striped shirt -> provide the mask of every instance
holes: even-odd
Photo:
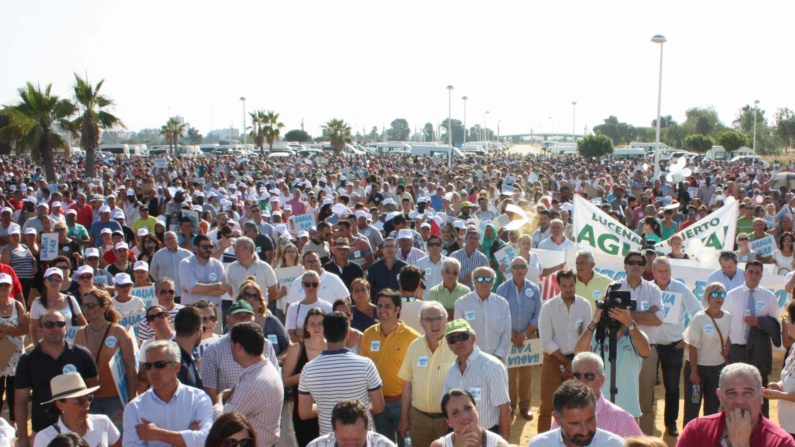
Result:
[[[442,397],[450,390],[456,388],[468,390],[475,399],[479,412],[480,427],[489,428],[499,424],[499,405],[509,404],[510,400],[508,392],[508,375],[506,366],[493,356],[484,353],[476,346],[466,361],[466,369],[462,375],[459,366],[460,358],[449,366],[442,393]]]
[[[244,370],[234,359],[232,355],[231,336],[229,332],[216,342],[207,347],[201,360],[200,373],[204,387],[220,392],[227,389],[231,389],[237,382]],[[275,368],[279,369],[279,364],[272,346],[270,342],[266,339],[264,345],[263,353],[271,362]]]
[[[425,257],[426,255],[424,252],[414,247],[412,247],[408,254],[404,256],[402,249],[398,249],[397,254],[397,258],[402,261],[407,263],[407,264],[416,266],[419,260]]]
[[[279,439],[281,414],[284,397],[284,388],[279,374],[269,361],[265,359],[244,369],[234,389],[231,397],[224,405],[216,404],[214,408],[214,420],[221,416],[220,415],[234,412],[247,417],[257,435],[257,447],[269,447],[278,443]]]
[[[602,393],[596,401],[597,428],[614,434],[624,438],[631,437],[644,436],[635,419],[628,413],[616,405],[605,399]],[[559,427],[556,420],[553,417],[551,429],[553,430]]]
[[[413,341],[408,349],[398,375],[401,379],[412,383],[411,405],[423,412],[437,414],[442,412],[441,407],[442,391],[449,366],[456,361],[456,356],[450,349],[443,336],[436,350],[431,353],[426,335]]]
[[[511,340],[512,320],[509,303],[502,297],[492,292],[484,301],[476,291],[463,296],[455,302],[454,311],[454,319],[466,319],[477,335],[477,345],[484,352],[503,358],[507,357],[511,349]]]
[[[310,395],[317,405],[320,434],[325,435],[332,432],[331,421],[331,414],[335,405],[342,399],[356,398],[360,400],[368,410],[368,428],[372,429],[372,418],[369,414],[369,408],[370,402],[369,393],[380,390],[382,385],[381,379],[374,363],[368,358],[360,356],[347,349],[327,350],[304,366],[300,376],[298,390],[299,394]]]
[[[150,327],[148,322],[146,318],[142,318],[140,321],[138,326],[137,337],[139,343],[154,337],[156,332]],[[175,320],[177,314],[179,310],[186,306],[180,304],[174,303],[174,309],[167,312],[171,316],[172,325]]]
[[[538,329],[543,351],[550,355],[559,350],[564,355],[574,353],[574,349],[579,338],[592,319],[592,312],[590,303],[585,298],[575,295],[575,300],[569,308],[559,295],[547,301],[542,305],[538,322]]]
[[[21,244],[15,250],[9,243],[6,247],[10,255],[10,265],[20,279],[34,279],[33,268],[33,257],[25,245]]]
[[[395,447],[395,444],[390,440],[384,436],[372,431],[367,431],[366,440],[364,447]],[[307,447],[337,447],[337,441],[333,432],[326,434],[310,442]]]
[[[461,265],[461,269],[459,275],[459,282],[460,282],[466,285],[471,289],[473,289],[473,285],[472,281],[465,281],[465,275],[473,272],[478,267],[489,267],[489,260],[483,253],[477,250],[474,251],[470,257],[467,253],[465,249],[461,249],[449,255],[459,261]]]

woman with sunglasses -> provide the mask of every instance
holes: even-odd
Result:
[[[121,447],[122,443],[120,430],[106,415],[90,413],[90,407],[94,401],[93,393],[102,387],[87,388],[82,378],[78,372],[58,375],[50,381],[51,395],[59,397],[48,402],[52,404],[50,411],[58,415],[58,422],[38,432],[33,443],[33,447],[48,447],[51,441],[60,435],[73,433],[83,438],[88,445],[95,446]],[[117,396],[116,400],[120,402]]]
[[[261,289],[257,283],[255,277],[250,276],[241,284],[238,295],[234,301],[245,301],[251,306],[255,314],[255,318],[254,322],[262,327],[264,336],[272,345],[277,356],[284,357],[291,344],[290,337],[283,325],[267,308],[263,294]]]
[[[304,293],[304,299],[297,303],[291,304],[288,308],[286,316],[286,328],[292,342],[296,344],[303,336],[303,326],[300,325],[303,321],[307,313],[310,309],[320,307],[327,313],[331,313],[332,309],[331,303],[318,299],[318,294],[321,284],[320,276],[313,270],[308,270],[300,277],[295,281],[301,281],[301,286]]]
[[[753,260],[757,259],[757,255],[755,251],[751,250],[749,247],[749,241],[750,239],[748,233],[739,233],[737,237],[737,242],[739,249],[734,253],[737,255],[738,261],[744,263]]]
[[[31,342],[35,345],[40,341],[39,326],[39,320],[42,314],[49,310],[58,310],[64,317],[66,322],[67,332],[72,328],[78,326],[84,326],[86,322],[85,318],[82,314],[78,302],[74,297],[61,293],[60,289],[64,276],[63,270],[56,268],[49,268],[44,274],[45,291],[33,304],[31,308],[30,315],[31,322],[30,327]]]
[[[347,345],[346,347],[355,353],[360,355],[359,341],[363,333],[355,328],[351,327]],[[338,299],[333,304],[333,311],[335,312],[339,311],[347,315],[350,323],[352,321],[353,317],[352,309],[347,299]]]
[[[130,401],[136,394],[137,388],[134,341],[128,331],[118,324],[121,316],[115,309],[110,296],[105,290],[93,289],[82,296],[82,310],[89,324],[77,332],[74,343],[88,349],[92,354],[98,366],[100,387],[96,394],[94,403],[90,410],[90,414],[103,414],[110,418],[118,429],[122,430],[124,408],[121,403],[110,369],[110,362],[117,351],[121,350],[124,369],[127,380],[127,390]]]
[[[29,331],[28,317],[24,305],[11,296],[12,284],[12,277],[7,274],[0,274],[0,335],[17,346],[4,369],[0,371],[0,399],[5,390],[7,403],[10,410],[10,421],[14,425],[14,406],[15,396],[14,389],[16,368],[20,358],[24,353],[24,347],[23,338]]]
[[[139,313],[146,309],[146,305],[140,297],[131,295],[133,285],[133,281],[129,274],[125,273],[117,273],[114,278],[116,294],[113,298],[113,305],[116,310],[122,317]]]
[[[785,275],[795,267],[795,261],[793,261],[793,240],[795,237],[792,232],[785,232],[781,234],[778,243],[778,249],[773,252],[771,258],[771,263],[775,263],[779,275]]]
[[[684,418],[683,427],[692,420],[698,417],[703,401],[703,416],[718,413],[720,402],[716,394],[718,387],[721,370],[727,363],[729,343],[729,334],[732,315],[721,309],[726,297],[725,287],[720,283],[715,282],[708,285],[704,292],[704,299],[707,304],[707,308],[697,313],[684,333],[683,338],[686,343],[684,372],[685,382]],[[692,403],[693,386],[700,387],[701,399],[696,403]]]
[[[251,424],[245,416],[234,412],[221,415],[213,424],[205,441],[205,447],[257,447],[257,437]]]
[[[149,307],[146,312],[145,317],[149,326],[154,332],[154,336],[143,341],[140,346],[139,352],[144,352],[144,349],[152,342],[162,340],[173,340],[175,333],[171,325],[172,320],[171,316],[166,308],[158,304]],[[148,388],[149,384],[143,363],[143,358],[140,358],[137,378],[138,386],[138,393],[142,393]]]
[[[370,295],[370,284],[366,279],[358,278],[351,283],[351,294],[353,301],[353,306],[351,310],[353,315],[350,323],[352,328],[362,332],[374,324],[378,323],[378,319],[376,313],[377,307],[372,303]]]
[[[298,396],[298,383],[304,366],[317,357],[328,347],[324,337],[323,320],[327,312],[321,308],[313,308],[308,311],[304,320],[304,336],[302,340],[291,347],[284,361],[283,374],[284,387],[292,387],[293,396]],[[319,436],[319,426],[317,418],[304,420],[299,417],[297,405],[293,407],[293,421],[295,432],[299,447],[304,447]]]
[[[540,258],[536,253],[531,251],[532,245],[532,236],[528,234],[524,234],[519,237],[518,243],[518,256],[524,258],[528,263],[528,270],[525,276],[526,279],[537,285],[539,284],[539,280],[544,271]],[[504,271],[507,267],[507,265],[503,265],[499,267]]]

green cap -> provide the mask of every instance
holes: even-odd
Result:
[[[446,328],[445,335],[457,332],[471,332],[472,328],[469,323],[465,320],[461,319],[457,319],[447,323]]]
[[[242,300],[237,301],[233,302],[229,309],[228,315],[232,315],[244,312],[249,313],[253,315],[254,313],[253,309],[250,304]]]
[[[460,208],[469,208],[474,206],[469,202],[467,201],[463,201],[460,206]]]

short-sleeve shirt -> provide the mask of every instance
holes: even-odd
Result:
[[[436,350],[432,352],[428,345],[427,337],[423,336],[413,341],[409,347],[398,374],[399,378],[412,383],[411,405],[426,413],[438,414],[442,412],[441,407],[442,391],[446,377],[448,367],[456,360],[456,356],[448,346],[445,338],[441,339]]]
[[[625,331],[624,335],[617,342],[617,348],[616,369],[617,373],[616,382],[619,391],[616,395],[616,400],[615,404],[636,418],[641,416],[638,393],[639,385],[639,376],[642,364],[643,358],[639,355],[629,332]],[[609,344],[606,336],[603,344],[596,344],[596,334],[594,333],[591,344],[591,350],[600,356],[599,348],[604,349],[605,367],[605,382],[601,389],[602,394],[610,398],[610,366],[608,358]]]
[[[401,321],[399,321],[397,329],[385,336],[381,329],[380,323],[370,327],[365,331],[360,340],[360,354],[374,361],[383,382],[383,392],[385,397],[401,396],[404,380],[397,376],[410,345],[415,340],[421,336],[418,332]]]
[[[221,306],[221,296],[198,295],[190,292],[196,284],[209,284],[225,281],[225,272],[223,264],[217,259],[211,257],[205,264],[200,263],[195,255],[181,261],[179,267],[180,282],[182,287],[181,296],[181,303],[184,305],[190,305],[205,299],[219,307]]]
[[[719,318],[713,319],[703,311],[699,311],[690,322],[690,323],[684,334],[684,340],[687,344],[696,348],[698,353],[697,360],[698,365],[709,366],[716,366],[724,364],[725,361],[721,353],[729,335],[732,316],[729,312],[723,310],[723,315]],[[689,350],[685,349],[685,358],[689,360]],[[721,342],[722,336],[723,344]]]

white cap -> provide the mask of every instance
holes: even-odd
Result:
[[[323,203],[322,201],[322,206],[323,206],[334,203],[333,202],[333,199],[329,198],[324,198]]]
[[[86,258],[94,257],[98,257],[100,256],[99,251],[97,248],[92,247],[86,249],[85,254]]]
[[[407,238],[411,239],[413,236],[411,230],[406,229],[402,229],[398,231],[398,239],[402,239]]]
[[[361,210],[357,210],[355,213],[355,216],[358,218],[366,218],[368,214]]]
[[[8,212],[13,214],[13,209],[9,207],[3,207],[0,211],[0,213]]]
[[[39,207],[44,207],[48,209],[49,209],[49,205],[45,202],[42,202],[37,205],[37,209]]]
[[[283,210],[286,211],[292,211],[292,206],[288,204],[286,204],[283,206]]]
[[[194,193],[194,197],[204,197],[204,193],[201,191],[195,191]]]
[[[101,235],[104,234],[111,234],[114,232],[109,228],[103,228],[101,231]]]
[[[418,205],[420,203],[426,203],[426,198],[424,197],[419,197],[417,200]]]
[[[194,205],[192,208],[193,211],[196,211],[201,212],[203,210],[202,206],[198,205]]]
[[[44,278],[48,278],[52,275],[56,275],[62,278],[63,278],[63,272],[61,269],[54,267],[47,269],[45,273]]]
[[[19,236],[20,232],[20,226],[18,225],[12,225],[8,230],[8,235],[18,234]]]
[[[129,249],[129,247],[127,243],[125,242],[120,242],[115,245],[115,249],[117,250],[122,249]]]
[[[52,208],[59,207],[63,206],[62,205],[61,202],[57,201],[54,201],[52,204]]]
[[[66,215],[72,214],[76,215],[78,214],[76,210],[74,209],[68,209],[66,213]]]
[[[75,273],[79,276],[86,273],[89,273],[93,275],[95,273],[93,268],[92,267],[87,265],[82,265],[84,266],[80,266]],[[88,257],[88,249],[86,253]]]
[[[298,238],[309,237],[309,233],[308,232],[304,230],[305,231],[300,231],[298,234]]]
[[[22,184],[20,188],[23,192],[25,192],[29,189],[28,188],[26,184]]]
[[[383,201],[382,205],[396,205],[396,203],[392,198],[388,198]]]
[[[456,220],[453,224],[456,229],[464,229],[466,228],[464,224],[465,223],[460,220]]]
[[[99,213],[110,213],[111,211],[110,207],[106,205],[100,206]]]
[[[136,261],[134,265],[134,271],[141,270],[149,271],[149,266],[147,262],[145,261]]]
[[[134,196],[135,194],[133,190],[132,189],[128,189],[126,192],[126,195],[129,196]]]
[[[117,209],[113,212],[112,217],[114,219],[125,219],[125,216],[123,211]]]
[[[420,228],[431,228],[431,225],[428,223],[425,223],[421,224]]]
[[[126,273],[120,273],[116,275],[115,274],[114,280],[117,285],[119,285],[134,284],[130,275]]]
[[[34,203],[35,205],[36,201],[35,197],[29,196],[22,200],[25,202]]]
[[[29,227],[24,232],[24,234],[29,235],[27,234],[37,235],[38,233],[36,229],[37,228]]]
[[[141,237],[145,236],[149,234],[149,232],[147,228],[142,228],[138,230],[137,235],[137,236]]]
[[[0,284],[13,284],[12,277],[8,274],[4,273],[0,273]]]
[[[283,215],[282,211],[277,210],[272,212],[272,216],[276,216],[277,215],[281,216]]]

